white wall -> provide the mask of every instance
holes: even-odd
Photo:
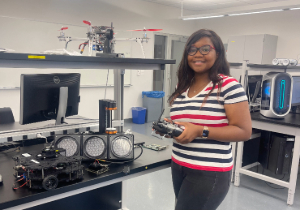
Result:
[[[187,22],[177,19],[180,14],[180,9],[165,6],[148,2],[133,0],[32,0],[0,0],[0,18],[7,18],[3,16],[29,19],[51,23],[59,23],[62,25],[74,25],[81,26],[84,19],[92,21],[92,25],[109,25],[112,21],[116,30],[124,30],[142,28],[162,28],[165,33],[184,35],[190,35],[195,29],[196,22]],[[153,75],[152,71],[144,71],[142,75],[138,76],[136,70],[132,74],[131,82],[132,86],[125,88],[124,118],[131,118],[131,107],[136,106],[142,106],[141,91],[152,91]],[[79,114],[91,118],[98,118],[98,100],[104,97],[104,88],[81,88],[81,100]],[[19,90],[0,90],[0,107],[11,107],[17,121],[19,120]],[[5,37],[0,37],[0,47],[9,48],[20,46],[23,52],[40,52],[40,45],[36,46],[25,43],[21,43],[17,44],[13,47],[8,45],[6,40],[14,39],[18,42],[18,36],[26,35],[26,27],[16,33],[12,33]],[[154,38],[152,33],[149,33],[150,40],[149,43],[144,45],[145,53],[147,58],[153,58],[154,50]],[[131,55],[131,57],[142,57],[139,45],[133,45]],[[113,99],[113,88],[109,87],[107,91],[107,98]],[[38,42],[49,42],[49,39],[45,39],[41,36],[39,40],[34,40]],[[53,46],[57,45],[58,40],[54,40]],[[34,41],[28,39],[29,43]],[[190,11],[185,11],[186,15]],[[9,26],[14,28],[14,25]],[[42,28],[39,30],[46,30]]]
[[[282,58],[292,58],[297,59],[300,54],[300,29],[299,25],[300,15],[300,10],[295,10],[293,11],[287,11],[270,13],[239,16],[218,18],[202,20],[197,20],[197,28],[206,28],[214,30],[222,39],[224,43],[227,43],[229,36],[238,35],[268,34],[273,35],[277,35],[278,37],[277,51],[276,56]]]

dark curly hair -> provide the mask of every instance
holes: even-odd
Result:
[[[217,54],[217,58],[214,64],[209,71],[209,78],[213,83],[213,87],[209,93],[205,96],[205,101],[214,89],[217,84],[218,86],[218,93],[220,93],[222,81],[218,75],[218,74],[222,74],[228,76],[230,75],[229,64],[226,59],[225,55],[225,51],[223,43],[221,39],[214,31],[206,29],[200,29],[192,34],[189,38],[186,44],[182,59],[179,66],[177,73],[178,81],[178,85],[176,89],[169,98],[168,102],[172,105],[175,99],[189,88],[194,77],[195,73],[193,69],[188,65],[188,51],[190,47],[200,39],[204,37],[209,37],[212,42],[215,48]]]

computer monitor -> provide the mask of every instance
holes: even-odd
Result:
[[[80,100],[79,92],[80,86],[80,74],[76,73],[71,73],[69,74],[22,74],[21,77],[20,94],[21,98],[20,111],[20,124],[26,124],[43,121],[54,119],[56,119],[56,126],[65,122],[65,117],[79,114],[78,113],[78,108]]]
[[[299,106],[300,104],[300,76],[293,76],[293,84],[292,99],[291,106]]]

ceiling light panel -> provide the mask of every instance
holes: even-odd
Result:
[[[237,16],[244,15],[257,14],[264,13],[279,12],[284,10],[281,9],[279,10],[269,10],[257,11],[251,12],[241,13],[229,14],[229,16]]]
[[[244,2],[252,5],[255,4],[262,4],[266,3],[279,2],[290,1],[288,0],[241,0],[239,1]]]
[[[189,20],[204,19],[208,19],[213,18],[224,17],[224,15],[219,15],[217,16],[207,16],[197,17],[183,18],[183,20]]]

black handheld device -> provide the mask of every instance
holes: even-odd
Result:
[[[171,137],[176,137],[180,136],[184,129],[183,129],[176,124],[173,124],[161,119],[162,113],[163,115],[164,110],[163,110],[158,120],[158,121],[153,122],[153,124],[152,128],[158,132],[164,134],[169,135]]]

